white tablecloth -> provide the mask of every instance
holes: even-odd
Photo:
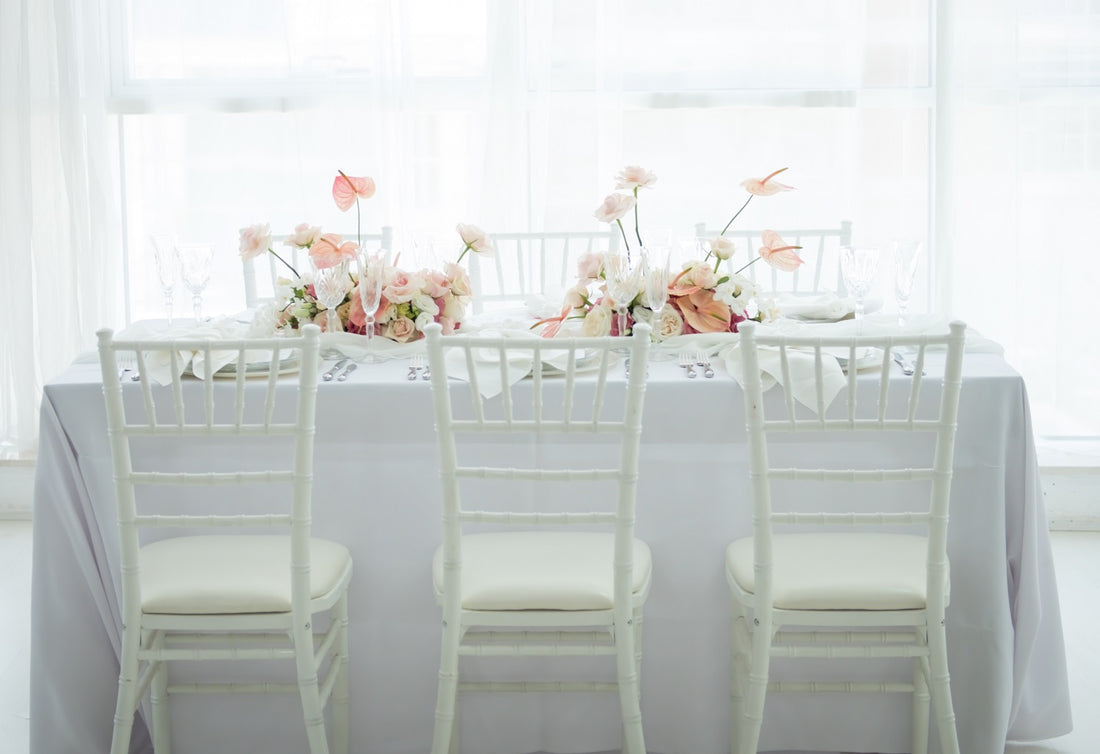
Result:
[[[440,630],[430,582],[430,557],[440,538],[439,492],[429,384],[405,380],[407,361],[362,365],[347,382],[320,385],[313,531],[348,544],[356,565],[351,589],[352,751],[385,754],[422,754],[430,747]],[[1040,740],[1070,731],[1070,709],[1058,600],[1024,383],[998,355],[967,354],[960,414],[949,545],[953,580],[947,627],[954,698],[962,750],[968,754],[1003,754],[1005,739]],[[673,361],[649,366],[637,532],[653,548],[654,580],[645,611],[642,676],[643,719],[650,752],[718,754],[729,746],[729,594],[722,569],[725,543],[751,531],[741,390],[716,361],[716,378],[687,380]],[[45,387],[35,498],[32,602],[31,751],[80,754],[108,749],[114,705],[120,628],[115,506],[97,363],[76,363]],[[464,750],[492,754],[538,751],[585,752],[618,749],[619,733],[615,695],[531,695],[469,698],[463,708]],[[761,750],[908,751],[909,697],[768,695]],[[177,753],[228,751],[300,752],[306,749],[295,697],[261,700],[239,697],[173,699]],[[139,719],[131,751],[151,752],[148,735]],[[901,679],[905,665],[873,671],[871,677]],[[811,448],[825,456],[853,451],[833,443]],[[930,355],[927,380],[937,380],[938,357]]]

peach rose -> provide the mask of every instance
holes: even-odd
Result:
[[[403,343],[414,337],[417,333],[414,321],[406,317],[398,317],[382,327],[382,335],[396,342]]]
[[[593,214],[596,219],[602,222],[613,222],[620,219],[635,206],[637,200],[633,195],[614,193],[607,196],[602,203]]]
[[[670,337],[682,335],[684,322],[678,310],[673,306],[667,306],[662,309],[660,320],[656,329],[657,336],[660,341]]]
[[[261,255],[269,249],[271,244],[271,235],[270,226],[266,223],[260,223],[240,229],[240,242],[239,249],[242,260],[249,260]]]

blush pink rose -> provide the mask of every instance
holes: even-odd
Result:
[[[796,252],[801,246],[787,245],[775,230],[765,230],[762,234],[762,239],[764,246],[759,249],[759,254],[767,264],[782,271],[795,271],[803,262]]]
[[[312,244],[309,250],[309,256],[315,267],[322,269],[332,267],[344,261],[354,259],[357,248],[357,243],[350,241],[344,242],[339,234],[324,234]]]
[[[759,196],[770,196],[783,191],[793,190],[793,187],[771,180],[777,175],[788,168],[782,168],[762,179],[747,179],[740,184],[751,194]]]
[[[485,254],[491,254],[493,250],[493,245],[487,233],[476,225],[459,223],[456,228],[465,246],[464,250],[472,250],[478,253]]]
[[[616,177],[616,189],[632,190],[636,188],[640,188],[652,186],[657,180],[657,176],[653,173],[646,170],[638,166],[627,166],[622,169]]]
[[[260,223],[240,229],[240,242],[239,249],[242,260],[249,260],[261,255],[269,249],[271,244],[271,235],[270,226],[266,223]]]
[[[426,270],[421,273],[424,283],[423,292],[427,295],[434,299],[438,299],[444,296],[450,289],[450,281],[443,272],[436,270]]]
[[[389,279],[383,289],[383,295],[388,300],[394,303],[404,303],[410,301],[416,296],[420,295],[426,282],[418,275],[401,270],[396,270],[394,276]]]
[[[452,293],[457,296],[468,296],[472,295],[472,284],[468,273],[465,268],[457,264],[447,261],[444,265],[444,271],[449,281],[449,288]]]
[[[717,236],[709,241],[709,248],[711,253],[721,260],[727,260],[735,253],[736,249],[733,241],[723,236]]]
[[[596,219],[602,222],[613,222],[620,219],[635,206],[637,200],[633,195],[614,193],[607,196],[602,203],[593,214]]]

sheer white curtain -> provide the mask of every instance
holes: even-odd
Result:
[[[0,258],[0,277],[4,282],[4,323],[0,330],[0,443],[7,453],[31,454],[36,447],[38,406],[43,382],[64,368],[79,351],[90,346],[96,327],[118,320],[122,307],[116,137],[106,106],[105,8],[99,0],[6,0],[0,7],[0,220],[6,247]]]
[[[11,238],[30,238],[34,252],[3,257],[28,331],[5,330],[4,435],[32,448],[38,384],[60,369],[99,324],[121,324],[121,283],[133,319],[164,315],[146,238],[158,231],[215,243],[218,269],[206,293],[208,313],[233,313],[243,306],[236,237],[241,226],[266,221],[280,234],[305,221],[345,235],[355,232],[355,217],[336,210],[328,192],[337,170],[375,178],[379,192],[363,204],[363,231],[394,226],[401,254],[412,231],[451,234],[459,221],[496,231],[597,229],[592,214],[624,164],[639,164],[659,174],[659,183],[640,198],[642,226],[688,236],[696,222],[722,226],[745,197],[739,181],[784,167],[797,191],[754,201],[737,222],[740,229],[824,227],[851,220],[857,241],[889,245],[892,238],[924,238],[930,250],[919,273],[914,306],[952,313],[1002,343],[1030,386],[1038,429],[1045,434],[1100,435],[1096,356],[1079,346],[1100,259],[1088,229],[1100,171],[1097,86],[1100,31],[1094,10],[1066,0],[879,0],[704,1],[670,4],[661,0],[452,0],[284,0],[280,3],[222,0],[177,4],[21,0],[3,5],[4,117],[3,225]],[[113,200],[124,208],[126,264],[118,266]],[[33,332],[42,342],[36,376],[21,376]],[[109,7],[115,20],[106,53],[95,25]],[[894,305],[887,260],[877,294],[888,310]],[[119,118],[120,139],[108,135],[105,109]],[[47,87],[32,86],[27,70],[46,80]],[[122,145],[119,164],[108,156],[114,143]],[[114,164],[123,165],[118,187],[112,181]],[[178,290],[176,314],[188,311]]]

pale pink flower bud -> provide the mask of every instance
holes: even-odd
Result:
[[[307,223],[303,222],[296,226],[293,234],[289,236],[285,243],[286,246],[298,248],[309,248],[321,235],[321,230],[320,226],[311,226]]]
[[[493,253],[493,246],[489,236],[486,232],[477,226],[470,224],[463,224],[461,223],[457,225],[457,230],[466,248],[474,251],[478,253],[489,254]]]
[[[709,246],[710,252],[720,259],[725,260],[729,259],[736,251],[735,245],[733,241],[723,236],[717,236],[709,241]]]

